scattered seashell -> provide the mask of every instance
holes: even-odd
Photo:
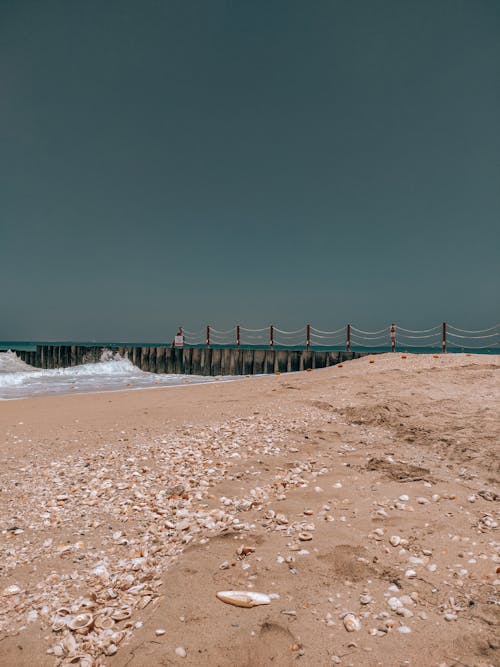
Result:
[[[398,609],[403,607],[403,603],[397,598],[396,597],[392,597],[387,600],[387,602],[388,606],[392,609],[391,610],[395,611]]]
[[[303,531],[305,532],[300,532],[298,535],[298,539],[301,541],[309,541],[313,539],[313,535],[309,532]]]
[[[187,655],[187,653],[184,647],[177,647],[175,650],[175,654],[180,657],[185,658]]]
[[[216,597],[223,602],[236,606],[249,608],[260,605],[270,604],[271,598],[267,595],[260,593],[249,591],[220,591],[222,592],[217,592]]]
[[[123,608],[118,609],[111,614],[111,618],[115,619],[115,620],[119,621],[127,619],[131,617],[131,609],[127,607],[123,607]]]
[[[359,599],[361,604],[364,605],[370,604],[373,600],[373,598],[368,594],[361,594]]]
[[[22,589],[17,585],[10,585],[3,589],[1,594],[4,598],[5,597],[16,595],[20,593]]]
[[[343,621],[345,629],[349,632],[359,631],[361,628],[361,624],[358,618],[352,613],[349,613],[344,616]]]
[[[400,536],[396,535],[394,535],[389,538],[389,540],[390,544],[394,547],[400,546],[401,540]]]
[[[104,651],[105,655],[110,656],[111,656],[117,653],[117,646],[113,643],[112,643],[105,647]]]
[[[67,625],[71,630],[80,634],[85,634],[89,631],[92,626],[94,622],[94,618],[92,614],[88,613],[82,613],[68,619]]]
[[[155,630],[155,635],[157,636],[161,636],[165,635],[166,631],[166,630],[162,628],[159,628]]]
[[[101,615],[97,615],[94,621],[94,627],[104,630],[108,630],[113,628],[115,624],[114,619],[109,616]]]
[[[402,633],[403,634],[407,634],[411,633],[411,628],[410,628],[407,626],[402,626],[398,627],[398,632]]]

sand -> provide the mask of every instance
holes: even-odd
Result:
[[[0,501],[0,666],[75,664],[138,667],[172,665],[232,665],[476,666],[500,665],[499,618],[498,465],[500,421],[500,357],[476,355],[385,355],[355,360],[336,367],[310,372],[186,387],[18,400],[0,403],[1,492]],[[217,600],[217,591],[248,590],[271,595],[271,604],[241,609]],[[65,624],[83,611],[98,621],[85,635],[72,632]],[[359,622],[360,630],[348,632],[344,624],[348,612]],[[111,630],[96,628],[105,616]]]

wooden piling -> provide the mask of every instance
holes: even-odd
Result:
[[[253,369],[252,374],[264,374],[264,367],[266,355],[266,350],[259,350],[255,349],[253,357]]]

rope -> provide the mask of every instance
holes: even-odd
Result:
[[[305,347],[305,343],[303,340],[296,343],[284,342],[274,339],[273,341],[273,345],[276,346],[276,345],[280,345],[284,347],[296,347],[300,346],[301,347]]]
[[[500,323],[486,329],[480,330],[466,330],[460,329],[451,324],[447,324],[447,327],[453,329],[462,333],[472,333],[470,334],[486,333],[494,330],[500,328]]]
[[[466,336],[458,334],[455,334],[451,332],[447,332],[449,336],[469,340],[476,340],[488,338],[494,338],[500,336],[500,332],[498,332],[494,334],[483,335],[477,336]]]
[[[361,343],[351,341],[351,345],[354,345],[358,347],[369,348],[367,349],[376,348],[388,347],[388,345],[381,344],[373,345],[365,345]]]
[[[274,331],[282,334],[289,335],[298,334],[306,331],[306,327],[301,327],[303,328],[293,331],[287,331],[281,330],[276,327],[274,327]]]
[[[217,334],[222,335],[226,335],[231,333],[235,331],[236,329],[236,327],[232,327],[231,329],[225,330],[219,330],[211,328],[210,327],[210,332],[211,334],[215,332]]]
[[[383,340],[385,339],[389,340],[389,334],[387,333],[384,335],[371,337],[365,336],[351,335],[351,338],[359,338],[363,340],[371,341],[376,340]]]
[[[311,340],[314,336],[316,338],[320,338],[324,339],[327,338],[331,338],[331,335],[324,335],[313,333],[311,333]]]
[[[429,334],[413,336],[411,335],[402,334],[402,336],[398,336],[398,338],[420,339],[425,338],[433,338],[437,335],[434,332],[433,334]]]
[[[259,332],[269,331],[269,327],[266,327],[258,329],[251,329],[241,326],[240,325],[240,330],[254,333]]]
[[[323,331],[315,328],[311,326],[311,332],[318,332],[318,334],[334,334],[338,333],[342,331],[342,332],[346,330],[346,327],[342,327],[336,330],[332,331]]]
[[[378,331],[373,332],[365,331],[358,329],[352,325],[351,326],[351,331],[355,331],[363,334],[372,335],[384,333],[389,331],[389,327],[386,327]]]
[[[192,332],[185,329],[182,329],[184,336],[188,335],[195,336],[199,334],[203,334],[205,330],[203,329],[197,330],[196,332]]]
[[[433,341],[435,342],[420,345],[416,344],[408,343],[405,341],[397,343],[397,347],[401,347],[426,348],[436,349],[441,347],[442,341],[440,340]]]
[[[429,329],[421,330],[412,330],[406,329],[398,325],[397,326],[397,331],[401,331],[414,334],[422,333],[422,334],[431,332],[441,328],[442,325],[437,325],[434,327]]]
[[[491,349],[492,347],[493,346],[485,345],[460,345],[452,341],[448,341],[448,346],[454,347],[460,349]]]

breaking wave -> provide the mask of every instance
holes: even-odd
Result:
[[[0,353],[0,399],[9,399],[43,395],[70,393],[82,393],[178,385],[214,381],[213,377],[162,374],[149,373],[142,371],[127,359],[104,352],[100,362],[83,364],[78,366],[54,369],[37,369],[25,363],[13,352]]]

